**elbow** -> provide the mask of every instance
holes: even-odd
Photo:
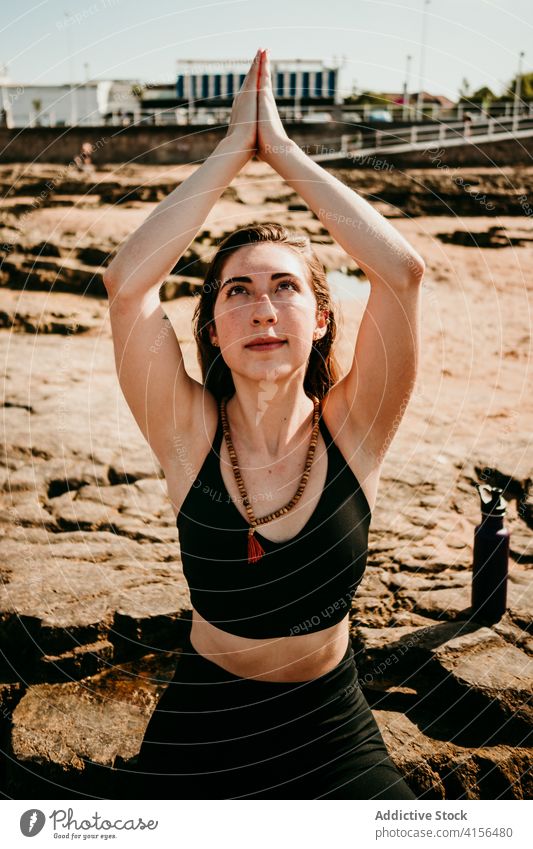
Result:
[[[102,280],[105,288],[109,294],[110,290],[113,285],[113,274],[110,265],[103,270],[102,276]]]
[[[415,253],[410,256],[408,263],[408,284],[421,284],[426,270],[426,265],[423,259],[420,255]]]
[[[117,293],[120,287],[120,282],[117,277],[111,265],[104,269],[102,276],[102,281],[104,286],[109,298],[116,296]]]
[[[159,295],[160,284],[146,283],[146,281],[136,279],[131,273],[127,279],[123,274],[118,273],[110,266],[102,272],[102,281],[110,302],[118,301],[131,303],[138,302],[155,290]]]

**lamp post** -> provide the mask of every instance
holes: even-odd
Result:
[[[346,54],[342,54],[337,72],[335,90],[335,96],[334,100],[341,105],[341,118],[343,114],[342,109],[342,105],[344,102],[344,97],[341,86],[341,73],[343,77],[344,76],[343,72],[347,64],[347,58]]]
[[[525,54],[524,50],[519,52],[518,68],[515,86],[514,97],[513,118],[512,127],[513,131],[516,131],[518,127],[521,91],[522,60],[523,60]]]
[[[425,55],[427,31],[427,8],[430,4],[430,0],[423,0],[422,19],[421,47],[420,60],[419,90],[417,98],[417,112],[419,117],[422,118],[423,100],[424,73],[425,71]]]
[[[411,55],[406,55],[406,60],[405,79],[403,89],[403,99],[402,120],[406,121],[408,119],[409,105],[409,94],[408,92],[409,88],[409,84],[410,68],[412,57]]]
[[[294,102],[294,120],[295,122],[299,120],[301,107],[300,102],[300,79],[299,66],[300,60],[298,57],[296,60],[296,77],[295,81]]]
[[[188,67],[188,72],[186,76],[187,92],[187,123],[189,126],[192,122],[193,116],[193,108],[192,79],[192,74],[193,60],[186,60]]]
[[[69,74],[70,110],[70,125],[74,127],[77,123],[77,104],[76,91],[73,79],[74,74],[73,67],[73,58],[72,43],[70,31],[72,20],[72,16],[70,12],[64,12],[66,20],[65,26]]]

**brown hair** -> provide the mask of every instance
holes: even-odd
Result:
[[[208,268],[200,296],[194,312],[193,321],[194,334],[197,344],[197,355],[202,374],[204,385],[217,400],[234,395],[235,389],[231,371],[220,352],[211,342],[208,327],[214,320],[214,308],[223,265],[227,258],[240,247],[261,242],[277,242],[294,248],[306,261],[318,309],[329,311],[327,330],[322,339],[314,340],[304,381],[304,392],[321,400],[339,379],[339,369],[332,348],[336,335],[336,324],[329,286],[323,266],[313,250],[307,235],[293,231],[278,223],[264,223],[236,230],[221,241]]]

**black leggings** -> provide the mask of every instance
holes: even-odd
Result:
[[[174,677],[162,695],[148,725],[136,767],[131,798],[176,799],[313,799],[326,798],[349,799],[416,799],[389,757],[380,731],[359,685],[351,640],[343,658],[335,668],[321,676],[304,682],[272,682],[236,676],[199,654],[187,638]]]

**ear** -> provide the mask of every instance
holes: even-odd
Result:
[[[218,347],[218,341],[215,327],[214,322],[211,322],[208,326],[209,339],[210,339],[211,344]]]
[[[316,324],[316,328],[314,333],[314,337],[315,341],[323,338],[326,334],[328,329],[329,317],[329,311],[327,308],[317,312]]]

